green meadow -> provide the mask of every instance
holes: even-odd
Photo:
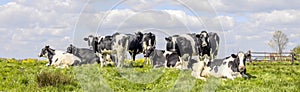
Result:
[[[169,68],[162,68],[154,69],[150,66],[142,66],[143,59],[137,60],[134,64],[135,68],[119,68],[108,66],[102,68],[97,64],[87,65],[67,68],[63,69],[45,66],[47,61],[32,59],[19,60],[11,59],[0,59],[0,91],[28,92],[29,91],[81,91],[93,92],[97,91],[106,92],[114,91],[121,92],[151,91],[158,92],[163,92],[167,91],[176,92],[185,92],[214,91],[234,91],[239,92],[244,91],[249,92],[268,92],[272,91],[277,92],[281,92],[285,91],[290,92],[300,92],[300,66],[298,61],[293,65],[288,62],[259,62],[247,63],[247,73],[252,77],[247,79],[242,78],[238,78],[234,80],[224,80],[217,78],[209,77],[207,81],[204,81],[196,79],[191,76],[191,70],[180,71],[180,70]]]

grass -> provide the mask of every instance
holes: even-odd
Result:
[[[31,91],[88,91],[97,91],[106,92],[115,91],[126,92],[147,91],[156,92],[161,91],[182,92],[193,91],[191,92],[208,91],[246,91],[257,92],[274,91],[279,92],[277,91],[300,92],[300,66],[298,62],[294,65],[290,65],[290,62],[259,62],[247,63],[247,72],[253,77],[249,79],[238,78],[234,80],[223,80],[211,77],[206,81],[207,82],[193,78],[190,74],[191,70],[183,71],[167,68],[152,69],[149,65],[141,68],[142,59],[133,65],[140,67],[130,68],[126,68],[106,67],[100,68],[100,65],[96,64],[77,67],[71,67],[67,69],[59,69],[52,67],[45,67],[46,61],[41,61],[34,59],[19,60],[11,59],[0,59],[0,91],[20,91],[24,92]]]

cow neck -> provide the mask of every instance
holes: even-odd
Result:
[[[48,48],[47,51],[50,55],[55,55],[55,50],[50,48]]]

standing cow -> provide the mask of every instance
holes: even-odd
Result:
[[[217,33],[210,32],[208,35],[209,35],[209,42],[210,46],[209,44],[211,50],[210,51],[210,57],[212,60],[216,58],[218,54],[219,45],[219,41],[220,41],[219,37]]]
[[[166,49],[168,51],[177,52],[182,59],[183,57],[183,56],[187,54],[188,56],[188,60],[191,60],[191,57],[196,56],[202,56],[202,55],[210,52],[208,40],[208,35],[204,35],[208,33],[205,31],[204,31],[200,33],[202,34],[194,34],[196,33],[191,34],[187,34],[175,35],[165,38],[166,42],[167,40]],[[183,63],[182,61],[181,63]]]
[[[155,48],[155,35],[150,32],[148,33],[143,34],[140,32],[138,32],[134,34],[126,34],[116,33],[111,36],[103,36],[97,37],[89,36],[88,38],[84,38],[84,40],[88,41],[90,43],[88,45],[96,52],[100,55],[105,57],[103,61],[100,62],[102,62],[106,61],[107,57],[111,56],[118,65],[116,66],[120,67],[123,66],[124,60],[126,57],[126,51],[128,51],[131,56],[131,58],[134,62],[135,60],[135,56],[140,53],[144,52],[148,49],[146,48]],[[130,65],[132,65],[132,62],[130,62]],[[114,55],[109,55],[111,54],[116,54]],[[144,36],[145,34],[145,38]]]

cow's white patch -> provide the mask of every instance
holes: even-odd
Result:
[[[175,46],[176,48],[177,37],[172,37],[173,49],[170,51],[176,51],[176,49]]]
[[[239,52],[238,54],[239,62],[239,68],[242,67],[244,67],[244,65],[243,61],[245,57],[243,52]]]

